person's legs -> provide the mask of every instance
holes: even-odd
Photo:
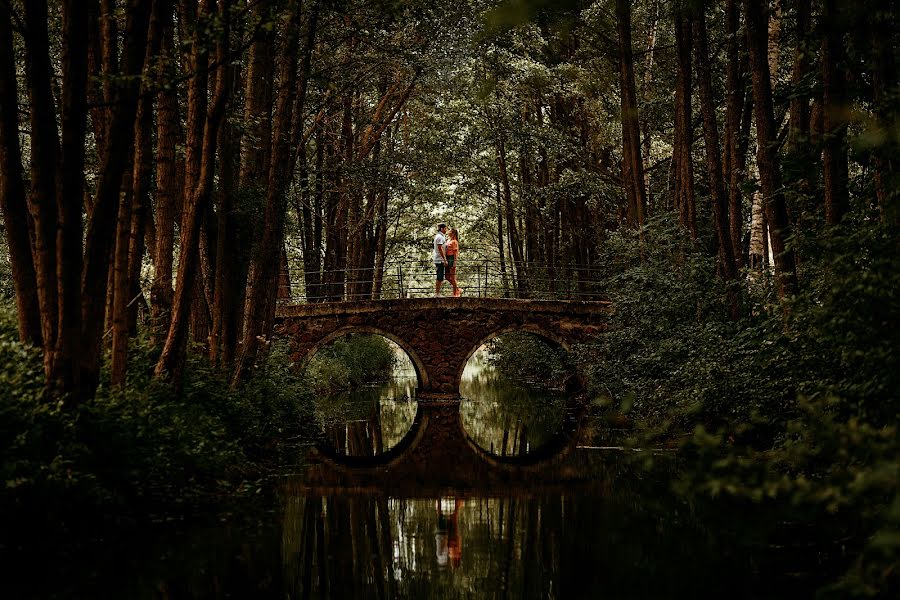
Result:
[[[435,292],[435,296],[440,296],[440,292],[445,275],[445,265],[442,263],[436,263],[436,275]]]
[[[456,279],[456,272],[455,255],[448,256],[448,260],[447,279],[451,284],[453,292],[453,296],[458,296],[458,287]]]

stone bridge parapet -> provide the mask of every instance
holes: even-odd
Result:
[[[612,308],[609,302],[594,302],[446,297],[287,305],[280,307],[276,318],[275,337],[289,340],[290,354],[296,363],[303,364],[320,348],[348,333],[370,333],[382,335],[398,344],[411,358],[419,379],[418,398],[424,400],[452,400],[458,397],[460,380],[467,361],[482,344],[503,333],[518,331],[533,333],[566,350],[573,344],[588,340],[605,331]]]

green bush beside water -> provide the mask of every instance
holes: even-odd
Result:
[[[42,398],[43,375],[39,351],[19,344],[13,314],[8,305],[0,308],[0,447],[3,489],[0,493],[0,525],[5,537],[45,528],[70,527],[77,523],[89,528],[101,518],[144,520],[152,515],[181,514],[190,507],[258,491],[261,480],[279,467],[300,461],[302,447],[319,435],[308,384],[294,373],[286,356],[276,347],[268,356],[255,377],[238,389],[231,388],[226,377],[197,355],[191,353],[180,391],[151,377],[156,351],[146,343],[137,343],[132,351],[128,386],[114,392],[103,382],[94,401],[75,408],[63,408],[61,403]]]
[[[567,375],[570,371],[567,365],[565,351],[552,346],[535,335],[523,332],[510,332],[492,339],[488,344],[488,353],[487,362],[498,370],[502,375],[510,380],[553,388],[562,386]]]
[[[762,503],[777,499],[775,506],[791,505],[813,525],[829,514],[850,546],[859,545],[861,556],[854,568],[829,590],[840,596],[882,594],[900,587],[900,441],[896,425],[900,416],[900,272],[896,231],[871,219],[850,217],[839,231],[820,233],[817,240],[792,240],[800,258],[801,294],[790,300],[787,315],[766,291],[772,288],[765,273],[755,273],[756,282],[741,290],[746,316],[738,322],[728,320],[723,283],[714,276],[712,258],[665,219],[656,220],[644,233],[644,245],[635,237],[620,233],[605,244],[610,275],[606,286],[615,307],[609,334],[577,350],[577,361],[588,376],[599,413],[627,413],[635,426],[635,443],[645,445],[680,439],[685,468],[677,487],[686,493],[712,496],[727,495]]]
[[[318,394],[328,394],[350,389],[370,383],[384,381],[390,378],[396,362],[396,357],[390,343],[382,336],[367,334],[348,334],[321,348],[310,360],[305,370],[305,374],[313,391]]]

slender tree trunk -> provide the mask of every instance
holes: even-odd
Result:
[[[17,319],[20,341],[40,347],[43,343],[34,258],[29,237],[29,217],[23,175],[18,128],[18,92],[10,16],[8,9],[0,6],[0,211],[2,211],[16,296]]]
[[[57,341],[50,383],[63,393],[70,393],[79,389],[77,362],[78,346],[81,330],[81,298],[80,273],[82,266],[82,207],[85,193],[85,134],[87,125],[88,25],[88,13],[77,0],[67,0],[63,5],[63,55],[62,59],[63,89],[61,112],[62,136],[61,169],[61,186],[58,190],[56,258],[59,311]]]
[[[129,278],[128,251],[130,243],[130,226],[132,218],[133,193],[122,193],[118,211],[113,261],[112,308],[111,312],[112,332],[111,365],[110,379],[112,386],[121,387],[125,383],[127,367],[128,325],[128,308],[130,291]]]
[[[132,155],[133,135],[140,88],[140,78],[145,58],[151,4],[149,0],[129,0],[126,7],[126,27],[122,66],[123,82],[114,92],[115,101],[107,137],[107,146],[103,150],[102,166],[85,242],[85,259],[82,276],[82,328],[80,358],[81,384],[85,396],[92,397],[99,381],[105,306],[96,300],[106,295],[118,206],[124,175]]]
[[[128,341],[131,333],[130,323],[131,305],[136,297],[135,290],[139,290],[139,268],[143,252],[143,231],[144,208],[148,200],[149,172],[152,155],[152,139],[151,135],[153,103],[148,86],[144,86],[144,96],[139,100],[134,125],[134,142],[131,193],[123,194],[119,206],[114,257],[113,309],[112,316],[111,385],[123,386],[126,378]],[[162,17],[161,11],[166,9],[162,0],[155,0],[151,11],[144,62],[146,80],[152,80],[154,74],[149,71],[160,50],[160,29]]]
[[[278,79],[281,84],[276,104],[271,163],[267,188],[263,232],[248,278],[247,297],[244,313],[245,330],[241,354],[234,377],[234,382],[239,383],[248,376],[256,360],[260,344],[259,335],[268,333],[260,329],[265,321],[270,329],[273,324],[270,319],[266,319],[266,299],[276,278],[283,242],[287,187],[289,171],[293,95],[296,91],[299,32],[299,7],[295,4],[291,6],[292,13],[285,34],[280,62]]]
[[[60,154],[54,99],[51,87],[52,71],[49,52],[47,1],[24,2],[26,34],[26,76],[31,107],[31,185],[30,210],[34,223],[34,239],[33,250],[44,347],[44,368],[47,384],[53,382],[52,366],[56,345],[58,314],[58,293],[56,276],[57,193],[60,185],[57,168]]]
[[[753,86],[757,139],[757,159],[764,205],[770,233],[780,297],[793,296],[797,289],[797,278],[793,251],[786,245],[791,233],[781,181],[781,168],[777,153],[771,81],[767,56],[767,26],[765,0],[743,0],[747,24],[748,47]]]
[[[741,146],[739,139],[741,132],[741,120],[745,94],[739,47],[744,44],[738,37],[739,21],[739,11],[736,0],[726,0],[725,12],[726,30],[726,105],[725,160],[726,179],[728,183],[730,233],[737,270],[744,266],[742,241],[743,227],[743,196],[741,188],[744,180],[744,160],[739,154]]]
[[[178,99],[176,87],[161,89],[157,96],[156,188],[155,193],[157,231],[154,255],[154,276],[151,288],[151,319],[154,338],[157,343],[162,343],[170,322],[173,299],[173,284],[172,280],[176,199],[178,184],[176,151],[178,120]],[[170,15],[166,14],[163,24],[162,54],[169,58],[174,51],[174,34]],[[173,75],[164,71],[159,73],[160,81]]]
[[[847,110],[846,87],[846,80],[842,64],[844,59],[842,16],[839,12],[839,2],[835,0],[822,0],[823,37],[821,62],[823,87],[824,125],[823,172],[824,177],[825,213],[827,224],[838,225],[849,208],[848,175],[848,153],[846,141],[847,119],[844,114]]]
[[[314,237],[313,193],[310,188],[309,168],[306,144],[302,144],[298,150],[299,176],[299,185],[300,191],[299,204],[295,207],[301,226],[303,252],[304,280],[307,301],[318,294],[320,270],[320,260],[319,251],[315,246]]]
[[[660,2],[654,0],[651,10],[652,18],[648,32],[647,47],[645,60],[643,81],[644,103],[648,103],[652,96],[653,73],[658,24],[659,20]],[[649,177],[651,153],[651,136],[649,119],[645,113],[642,119],[641,130],[643,150],[642,154],[644,175],[644,186],[647,191],[648,214],[652,211],[654,201]]]
[[[704,129],[704,136],[713,218],[717,236],[721,269],[724,279],[729,282],[737,280],[737,271],[730,231],[728,212],[728,201],[724,185],[714,99],[713,95],[709,48],[705,14],[702,8],[695,16],[693,27],[696,46],[698,88]],[[740,307],[736,289],[729,290],[731,317],[736,320],[740,315]]]
[[[88,14],[88,36],[89,42],[88,65],[89,72],[88,89],[88,98],[91,126],[96,147],[101,148],[105,146],[105,135],[107,119],[106,105],[102,80],[103,66],[101,45],[100,8],[98,0],[89,0],[86,4],[86,10]],[[85,194],[85,208],[89,216],[92,209],[92,199],[89,194]]]
[[[892,37],[895,27],[896,1],[892,0],[885,7],[879,2],[872,3],[881,8],[874,21],[874,40],[872,78],[874,91],[875,111],[879,125],[884,130],[888,130],[895,121],[897,113],[896,94],[891,92],[897,85],[897,71]],[[895,200],[897,196],[896,168],[897,142],[888,140],[876,149],[875,166],[875,188],[882,219],[887,222],[900,223],[900,209]]]
[[[678,6],[675,15],[675,27],[677,63],[676,89],[675,100],[675,143],[674,156],[676,160],[676,204],[678,208],[681,225],[689,231],[692,240],[696,241],[698,237],[692,154],[693,140],[693,126],[691,105],[692,73],[691,56],[693,43],[692,39],[691,24],[692,17],[684,6]]]
[[[646,192],[644,184],[643,164],[641,158],[639,123],[639,113],[637,104],[632,45],[631,4],[629,0],[616,0],[617,27],[619,46],[620,86],[623,141],[623,159],[626,166],[627,177],[625,182],[626,190],[630,189],[628,214],[630,223],[639,228],[643,227],[646,209]]]
[[[501,188],[499,182],[496,186],[496,199],[497,221],[498,243],[498,249],[500,264],[501,283],[504,297],[508,297],[509,293],[509,288],[507,280],[507,275],[505,253],[505,239],[503,223],[503,213]]]
[[[498,147],[498,162],[503,194],[507,233],[509,238],[509,248],[511,253],[514,270],[516,274],[517,292],[517,297],[522,298],[527,297],[528,293],[527,271],[524,262],[520,240],[516,225],[507,166],[505,144],[501,138]]]
[[[264,27],[262,32],[255,38],[251,46],[246,79],[244,118],[247,129],[242,139],[239,181],[240,188],[254,188],[261,193],[265,185],[265,178],[269,170],[271,146],[271,129],[272,115],[271,111],[274,56],[273,50],[274,32]],[[272,0],[263,0],[253,7],[260,19],[268,19],[268,14],[272,9]]]
[[[801,91],[802,80],[810,70],[810,53],[809,40],[811,16],[811,0],[796,0],[796,29],[795,34],[797,38],[792,76],[792,85],[794,89],[790,103],[790,147],[793,152],[801,151],[803,146],[808,142],[810,116],[809,95]]]
[[[192,68],[193,77],[190,84],[188,97],[189,117],[185,186],[184,191],[185,203],[181,226],[179,266],[170,327],[162,352],[155,368],[155,376],[178,378],[184,362],[188,330],[188,319],[191,309],[191,302],[197,290],[201,226],[212,190],[214,167],[214,158],[219,126],[227,100],[227,88],[224,84],[225,77],[221,77],[222,83],[216,90],[212,105],[207,113],[206,106],[208,53],[196,40],[193,45]],[[212,14],[212,0],[202,0],[198,13],[198,21]],[[201,24],[196,24],[195,40],[199,39]]]
[[[767,43],[767,51],[769,70],[770,74],[773,79],[771,84],[774,90],[774,78],[777,78],[780,56],[780,39],[782,20],[782,7],[784,0],[768,0],[768,13],[767,28],[768,32]]]
[[[227,368],[231,366],[236,348],[238,335],[236,314],[240,311],[242,305],[238,300],[243,297],[239,292],[241,277],[239,227],[235,213],[235,197],[238,175],[238,157],[235,151],[239,147],[237,136],[228,118],[224,118],[219,131],[218,150],[217,229],[215,255],[214,296],[211,309],[212,327],[210,342],[210,359],[213,364]],[[240,67],[229,67],[226,71],[227,81],[223,84],[230,87],[234,94],[236,76],[232,73]]]

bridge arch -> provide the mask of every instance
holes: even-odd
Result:
[[[502,335],[510,333],[529,333],[538,337],[556,347],[565,350],[567,353],[571,351],[571,343],[556,333],[532,324],[526,323],[524,324],[514,324],[501,327],[482,337],[480,341],[473,347],[468,352],[465,359],[459,367],[455,377],[455,381],[456,389],[459,389],[464,371],[469,361],[476,352],[485,344]]]
[[[481,344],[505,332],[520,331],[532,333],[568,351],[571,344],[591,339],[605,330],[612,307],[606,302],[581,302],[480,298],[417,298],[411,299],[322,303],[282,306],[276,316],[275,335],[289,340],[289,349],[296,364],[304,364],[310,355],[327,343],[350,332],[375,333],[393,341],[409,355],[418,376],[417,400],[429,402],[450,402],[458,400],[460,380],[467,361]]]
[[[416,352],[409,343],[393,333],[377,327],[368,325],[349,325],[337,329],[329,333],[310,346],[302,357],[295,364],[301,369],[305,368],[313,356],[321,349],[336,340],[347,335],[356,333],[378,335],[383,337],[397,344],[407,355],[411,361],[417,377],[419,389],[428,389],[430,385],[430,380],[427,368]]]

